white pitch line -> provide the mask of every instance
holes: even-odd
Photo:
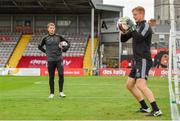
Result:
[[[65,97],[65,99],[135,99],[132,97],[118,97],[104,96],[74,96],[68,95],[70,96]],[[14,95],[19,97],[16,97],[16,99],[38,99],[36,98],[44,99],[48,99],[47,96],[49,95],[45,96],[38,96],[37,98],[27,97],[29,96],[24,97],[26,96],[20,97],[18,96],[20,95]],[[13,97],[9,96],[3,96],[6,97],[1,100],[6,99],[13,99]],[[160,99],[169,99],[166,97],[160,97],[162,98],[157,98]],[[55,95],[55,99],[57,98],[61,98],[57,95]]]
[[[67,86],[117,86],[118,84],[71,84],[67,84]],[[38,81],[36,82],[34,82],[34,84],[41,85],[47,85],[48,83],[49,82]],[[157,85],[159,86],[155,85],[154,85],[149,87],[155,87],[168,88],[168,85],[166,86]],[[121,85],[123,84],[119,84],[120,85]],[[125,84],[124,85],[125,87]]]
[[[58,120],[0,120],[1,121],[148,121],[146,120],[138,120],[140,119],[134,120],[111,120],[107,119],[101,120],[64,120],[58,119],[60,120],[56,119]],[[150,121],[171,121],[169,120],[147,120]]]

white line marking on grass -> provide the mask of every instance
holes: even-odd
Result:
[[[84,84],[86,83],[82,84],[83,83],[79,84],[74,84],[70,83],[72,84],[65,84],[68,86],[117,86],[118,84]],[[34,82],[34,84],[41,85],[46,85],[49,83],[45,81],[36,81],[38,82]],[[150,87],[157,87],[168,88],[168,84],[167,86],[157,85],[159,86],[155,85],[151,86],[153,85],[149,86]],[[125,87],[125,84],[119,84],[120,85],[124,85]]]
[[[77,96],[78,97],[75,96],[73,97],[66,97],[69,98],[76,99],[74,98],[81,99],[135,99],[132,97],[89,97]],[[167,97],[160,97],[162,98],[157,98],[160,99],[167,99]]]
[[[43,84],[42,81],[37,81],[39,82],[34,82],[34,84]],[[46,84],[45,82],[44,84]]]
[[[68,96],[62,99],[135,99],[132,97],[117,97],[103,96],[105,97],[101,96],[97,97],[93,96],[95,97],[87,96]],[[14,99],[48,99],[47,96],[39,96],[35,98],[31,97],[27,97],[29,96],[25,97],[17,97]],[[10,97],[5,96],[7,97],[3,99],[13,99],[13,97],[8,96]],[[160,99],[169,99],[166,97],[160,97],[162,98],[157,98]],[[61,99],[62,98],[56,95],[55,98],[57,98]]]
[[[83,120],[0,120],[1,121],[148,121],[146,120],[110,120],[106,119],[102,120],[85,120],[81,119]],[[147,120],[150,121],[172,121],[170,120]]]

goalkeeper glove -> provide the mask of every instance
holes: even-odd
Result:
[[[127,19],[127,23],[129,26],[131,31],[135,31],[136,29],[136,27],[134,23],[131,19]]]

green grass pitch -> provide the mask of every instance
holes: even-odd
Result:
[[[58,98],[57,77],[56,80],[56,91],[54,99],[48,99],[49,91],[48,81],[48,77],[0,77],[0,120],[62,120],[125,120],[167,120],[171,119],[170,112],[168,82],[167,78],[161,77],[153,77],[149,78],[148,84],[154,93],[157,101],[164,115],[160,117],[148,117],[144,114],[134,112],[139,108],[139,104],[136,101],[131,95],[125,87],[125,84],[127,77],[65,77],[64,93],[68,96],[65,98]]]

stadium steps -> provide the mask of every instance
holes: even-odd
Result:
[[[88,70],[92,70],[92,66],[91,55],[91,39],[89,39],[88,42],[84,57],[83,64],[83,68]],[[94,53],[96,51],[98,40],[97,38],[94,38]]]
[[[26,48],[26,47],[28,44],[32,36],[33,35],[22,35],[22,36],[19,41],[15,49],[14,50],[14,51],[11,56],[8,63],[10,67],[11,67],[15,68],[18,64],[19,60],[21,59],[22,55]]]

